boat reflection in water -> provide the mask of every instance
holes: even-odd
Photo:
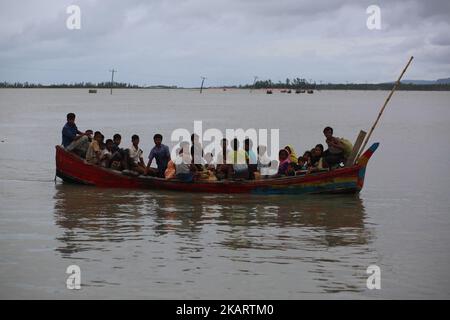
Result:
[[[152,235],[148,231],[153,231],[155,236],[173,233],[183,236],[190,233],[200,233],[205,224],[214,224],[228,227],[232,237],[247,229],[284,228],[313,228],[321,233],[322,237],[318,238],[304,239],[308,241],[316,241],[331,246],[350,244],[364,244],[367,240],[368,234],[364,227],[364,207],[359,194],[351,195],[268,196],[191,194],[171,192],[156,192],[86,187],[62,183],[56,186],[55,203],[56,224],[62,228],[67,241],[84,235],[87,241],[124,241],[130,239],[141,239]]]
[[[225,263],[244,264],[235,272],[267,273],[256,266],[268,263],[275,266],[295,264],[295,278],[314,275],[315,287],[328,292],[361,291],[352,281],[340,279],[340,271],[345,270],[347,276],[354,276],[354,267],[363,270],[358,274],[360,283],[365,275],[365,269],[374,259],[374,253],[370,246],[371,240],[370,227],[366,227],[364,205],[359,195],[281,196],[220,195],[95,188],[61,183],[56,185],[55,202],[55,223],[60,229],[57,239],[58,245],[56,250],[63,258],[90,261],[104,260],[108,263],[123,263],[117,268],[127,268],[127,261],[138,260],[147,268],[151,265],[156,268],[178,268],[184,273],[201,268],[213,269],[225,276],[230,273],[229,269],[221,270],[219,266]],[[274,268],[274,278],[278,271]]]

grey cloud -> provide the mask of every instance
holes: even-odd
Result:
[[[221,0],[211,1],[193,0],[157,1],[103,1],[81,0],[77,2],[82,11],[82,30],[70,31],[65,28],[66,8],[72,1],[45,0],[36,5],[35,1],[0,3],[0,68],[3,80],[25,80],[38,77],[37,68],[52,70],[66,70],[64,74],[50,71],[40,74],[43,82],[98,80],[113,65],[121,69],[118,76],[127,81],[145,83],[176,83],[182,85],[193,85],[197,83],[199,74],[208,74],[210,84],[246,82],[255,74],[272,78],[301,75],[326,81],[379,81],[390,80],[391,70],[406,59],[409,53],[428,57],[413,67],[417,77],[432,78],[450,71],[449,61],[445,56],[449,44],[448,29],[449,1],[396,0],[392,1],[359,1],[333,0],[323,1],[287,0],[283,1],[261,0]],[[382,9],[382,31],[371,31],[366,28],[366,7],[377,3]],[[375,65],[387,66],[381,69]]]
[[[447,31],[441,31],[438,33],[436,33],[430,36],[429,39],[429,43],[433,45],[444,46],[450,46],[450,33]],[[449,28],[448,30],[450,30],[450,25]]]

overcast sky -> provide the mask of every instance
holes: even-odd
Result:
[[[262,79],[282,80],[297,77],[326,82],[379,82],[395,80],[411,54],[415,59],[406,79],[436,79],[450,76],[450,0],[423,1],[419,0],[361,1],[329,0],[322,1],[284,0],[107,0],[28,0],[12,1],[0,0],[0,81],[25,81],[47,83],[90,81],[108,81],[112,67],[118,70],[116,81],[151,85],[160,84],[187,86],[199,86],[200,76],[206,76],[208,86],[251,83],[255,75]],[[367,18],[366,7],[375,4],[381,8],[381,30],[369,30],[366,25]],[[68,30],[66,7],[76,3],[81,9],[81,30]]]

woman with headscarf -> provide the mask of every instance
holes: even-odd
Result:
[[[290,161],[292,163],[295,165],[298,163],[298,158],[296,153],[292,145],[287,145],[284,149],[288,152]]]

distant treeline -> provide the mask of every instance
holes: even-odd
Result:
[[[284,82],[273,82],[270,80],[261,80],[257,81],[253,84],[249,84],[236,86],[226,86],[223,88],[258,89],[266,89],[270,88],[277,89],[302,89],[306,90],[310,89],[323,90],[389,90],[393,87],[393,83],[381,83],[375,84],[363,83],[365,84],[358,83],[336,84],[331,83],[325,84],[318,84],[304,81],[304,79],[297,78],[293,79],[288,79]],[[93,83],[89,82],[53,84],[47,85],[25,82],[24,83],[18,82],[11,83],[7,82],[0,82],[0,88],[100,88],[111,88],[111,82]],[[421,84],[401,83],[398,89],[403,90],[434,91],[450,91],[450,83]],[[181,88],[176,86],[157,85],[153,86],[144,86],[127,83],[114,82],[113,88],[137,89],[152,88],[170,89]]]
[[[111,88],[111,82],[105,82],[95,83],[87,82],[73,83],[65,84],[67,83],[57,84],[53,84],[47,85],[25,82],[24,83],[18,82],[11,83],[7,82],[0,82],[0,88]],[[177,88],[174,86],[156,86],[146,87],[134,84],[117,82],[114,81],[113,88],[129,88],[133,89],[140,88],[155,88],[153,87],[162,88]]]
[[[253,84],[242,85],[238,88],[252,89],[250,88],[259,89],[265,89],[269,88],[282,89],[302,89],[309,90],[307,89],[330,90],[389,90],[393,88],[393,83],[381,83],[375,84],[363,83],[365,84],[358,83],[336,84],[331,83],[323,84],[319,84],[307,82],[303,79],[297,78],[292,79],[287,78],[285,82],[277,81],[279,82],[273,82],[270,80],[261,80],[257,81]],[[398,89],[401,90],[411,90],[434,91],[450,91],[450,83],[428,84],[423,84],[401,83]]]
[[[276,82],[272,82],[270,79],[266,80],[261,80],[257,81],[253,84],[249,84],[239,87],[244,88],[250,88],[259,89],[270,88],[303,89],[312,89],[316,88],[316,83],[307,82],[306,79],[297,78],[291,79],[287,78],[285,82],[280,81]]]

